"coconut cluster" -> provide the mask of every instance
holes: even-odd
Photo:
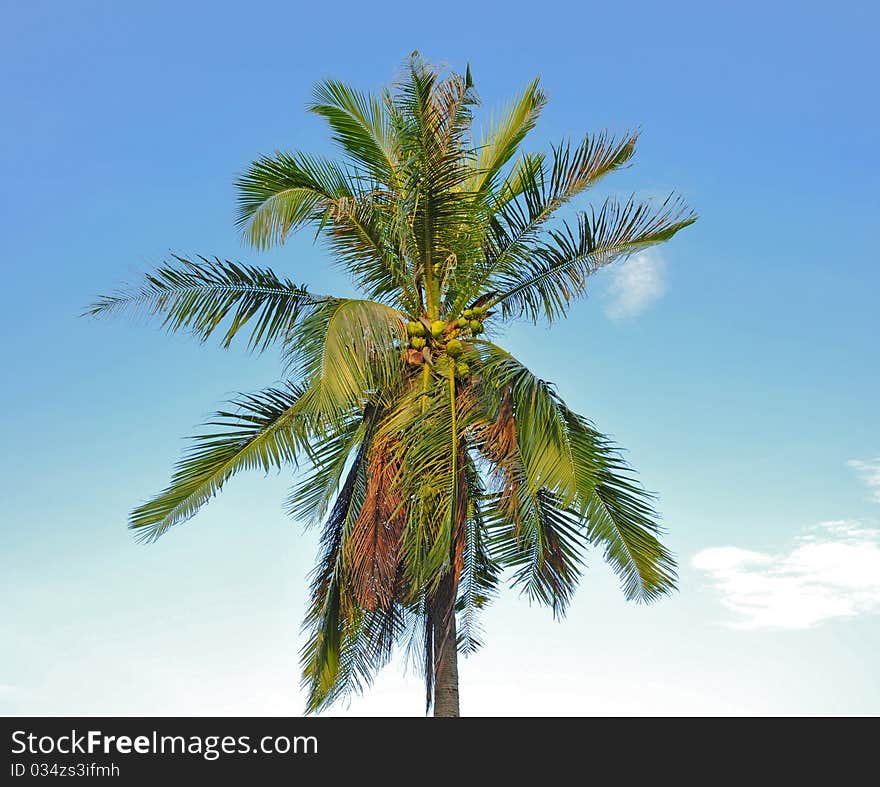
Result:
[[[412,321],[407,323],[407,332],[410,338],[410,347],[417,350],[423,349],[426,345],[426,339],[425,337],[427,332],[424,324],[418,321]]]
[[[459,329],[470,331],[474,336],[484,331],[483,322],[487,314],[487,310],[483,307],[475,306],[464,310],[461,317],[457,320],[456,324]]]
[[[471,375],[469,365],[463,360],[458,360],[464,352],[464,346],[458,335],[476,336],[484,331],[483,322],[487,315],[487,310],[483,307],[473,307],[463,311],[461,317],[453,322],[448,323],[442,320],[435,320],[428,326],[426,322],[414,321],[407,323],[407,331],[409,338],[409,346],[415,350],[422,350],[429,342],[440,351],[444,351],[455,364],[455,374],[458,379],[465,380]]]

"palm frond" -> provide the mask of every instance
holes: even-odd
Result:
[[[408,627],[408,614],[406,608],[395,605],[389,608],[381,608],[374,611],[355,610],[351,618],[343,622],[339,637],[338,660],[334,666],[332,659],[326,662],[330,669],[324,679],[313,689],[306,683],[309,694],[307,704],[307,713],[319,712],[339,700],[361,693],[372,683],[376,673],[389,662],[395,646],[399,643]]]
[[[406,524],[401,536],[400,554],[408,586],[420,589],[435,585],[450,565],[453,534],[455,465],[452,455],[454,420],[442,372],[437,372],[437,379],[430,375],[427,389],[415,386],[402,395],[379,426],[378,437],[394,442],[393,459],[399,470],[395,477],[386,481],[394,484],[396,496],[406,501]]]
[[[473,264],[469,276],[458,278],[455,295],[446,299],[453,304],[451,311],[456,313],[491,288],[490,283],[498,271],[508,271],[528,262],[533,250],[547,224],[561,208],[609,173],[626,165],[633,155],[638,133],[629,133],[618,139],[604,132],[597,135],[588,135],[575,147],[567,142],[553,148],[550,156],[530,154],[523,157],[508,177],[491,196],[492,215],[480,262]]]
[[[360,192],[357,183],[348,172],[335,162],[301,153],[276,152],[273,156],[264,156],[254,161],[235,183],[238,193],[238,212],[236,223],[249,243],[260,250],[283,242],[291,232],[309,222],[319,222],[325,215],[329,204],[340,198],[354,198]]]
[[[487,341],[481,345],[483,389],[489,401],[484,406],[492,415],[490,421],[492,428],[484,432],[483,451],[497,469],[514,476],[522,474],[521,482],[531,495],[535,495],[542,489],[551,489],[567,507],[577,499],[580,479],[575,475],[567,442],[566,424],[559,397],[552,385],[536,376],[511,354]],[[504,465],[508,459],[514,463],[509,468]]]
[[[611,198],[598,210],[579,214],[576,224],[563,223],[563,229],[549,232],[546,238],[533,246],[528,256],[509,265],[498,266],[491,276],[492,293],[488,299],[487,308],[499,307],[504,318],[525,316],[535,322],[542,316],[550,321],[565,314],[571,301],[584,294],[588,278],[599,269],[617,260],[624,259],[648,247],[668,240],[678,232],[696,221],[696,217],[674,194],[656,208],[649,203],[637,203],[632,199],[623,204]]]
[[[338,422],[336,426],[315,435],[310,446],[311,469],[292,488],[286,502],[286,510],[293,519],[302,520],[311,525],[323,518],[339,492],[341,480],[352,455],[368,438],[375,419],[375,408],[368,407],[362,412],[354,412],[351,418]]]
[[[604,559],[612,566],[622,582],[625,595],[628,600],[650,603],[676,590],[676,559],[659,539],[662,531],[653,504],[653,497],[635,479],[633,472],[620,457],[620,452],[613,442],[595,430],[589,422],[569,411],[567,417],[574,460],[580,465],[587,465],[594,477],[592,494],[584,500],[588,540],[604,549]]]
[[[303,627],[308,639],[302,649],[303,685],[307,692],[307,713],[317,712],[339,699],[361,691],[372,682],[373,676],[389,659],[394,646],[404,634],[409,618],[409,610],[397,603],[370,611],[359,605],[351,590],[350,577],[344,558],[346,539],[360,517],[368,498],[368,459],[371,440],[365,438],[357,452],[322,533],[320,559],[312,576],[310,605]]]
[[[315,87],[309,110],[325,118],[333,129],[335,142],[377,182],[392,186],[398,179],[399,155],[398,144],[389,112],[391,105],[390,97],[386,94],[379,96],[361,93],[349,86],[336,80],[326,80]]]
[[[255,394],[242,395],[231,403],[238,408],[234,411],[220,411],[205,425],[222,429],[192,437],[193,445],[177,465],[170,484],[157,496],[135,509],[130,515],[129,527],[137,532],[141,540],[154,541],[171,527],[189,519],[209,500],[219,493],[228,479],[240,470],[261,469],[265,471],[295,462],[299,454],[308,453],[311,422],[301,411],[303,390],[289,384],[283,388],[270,388]]]
[[[483,512],[486,494],[480,474],[473,461],[469,460],[466,467],[467,501],[466,529],[462,568],[459,581],[459,593],[455,609],[461,622],[457,629],[459,650],[466,654],[473,653],[482,646],[482,638],[479,614],[496,595],[500,570],[489,552],[486,533],[486,524]]]
[[[323,227],[324,235],[335,257],[346,269],[369,299],[392,304],[414,315],[421,313],[418,289],[412,278],[412,271],[401,251],[394,205],[387,195],[375,193],[358,199],[339,198],[329,207],[329,219]]]
[[[307,639],[301,651],[303,686],[308,692],[307,712],[313,712],[332,701],[340,686],[340,664],[343,645],[356,636],[362,619],[349,597],[341,557],[345,534],[358,515],[365,496],[366,482],[365,458],[368,446],[366,441],[361,444],[321,534],[319,561],[311,576],[311,602],[303,624]]]
[[[470,108],[477,100],[466,78],[453,74],[443,81],[437,71],[416,55],[409,60],[406,77],[400,85],[394,104],[402,150],[406,163],[402,200],[410,215],[409,223],[416,242],[419,281],[424,286],[427,313],[433,320],[439,316],[442,284],[458,261],[471,256],[470,249],[476,247],[477,228],[471,219],[476,201],[473,194],[462,188],[472,172],[472,148],[469,136]]]
[[[512,586],[519,589],[531,600],[550,607],[557,618],[564,615],[581,575],[584,541],[580,519],[576,513],[563,507],[553,493],[543,488],[534,493],[517,488],[514,522],[509,517],[509,502],[496,497],[496,507],[490,507],[487,528],[491,556],[500,568],[513,569]]]
[[[464,471],[463,439],[478,418],[479,408],[472,387],[458,387],[453,400],[449,378],[450,366],[442,359],[437,359],[434,374],[429,374],[426,387],[415,385],[403,395],[381,424],[378,433],[395,437],[394,459],[401,467],[394,481],[400,498],[406,501],[407,522],[401,537],[400,555],[407,586],[423,592],[433,592],[455,561],[460,560],[467,504]]]
[[[469,189],[478,193],[494,191],[495,182],[505,165],[517,155],[524,139],[534,127],[547,101],[547,97],[539,88],[539,80],[535,79],[526,88],[502,113],[499,119],[492,119],[479,145],[474,174],[468,184]]]
[[[405,373],[402,351],[406,334],[404,321],[400,312],[383,304],[371,301],[339,299],[322,304],[304,319],[288,337],[288,367],[309,386],[308,405],[314,414],[329,418],[348,417],[352,411],[361,409],[372,399],[383,396],[392,396],[399,386]]]
[[[326,299],[311,293],[306,289],[276,275],[273,270],[223,260],[200,257],[194,260],[174,255],[174,263],[165,263],[153,273],[146,275],[144,283],[100,298],[88,308],[85,314],[98,317],[125,311],[163,317],[162,325],[171,332],[186,329],[205,341],[231,317],[223,332],[222,345],[228,347],[236,335],[247,325],[251,326],[248,347],[261,350],[283,338],[300,318]]]
[[[400,469],[399,452],[394,451],[395,438],[386,434],[372,439],[367,459],[367,486],[363,506],[346,539],[343,555],[352,593],[361,608],[369,612],[390,608],[397,598],[401,533],[406,523],[405,507],[397,480]]]
[[[517,244],[538,229],[560,208],[610,173],[625,166],[634,154],[639,132],[630,132],[617,139],[607,131],[594,135],[586,135],[580,143],[573,146],[569,141],[553,147],[550,155],[531,158],[531,166],[518,167],[499,189],[496,216],[505,243],[498,244],[499,257],[515,252]]]
[[[651,496],[637,483],[612,441],[599,433],[587,420],[571,411],[549,384],[536,377],[510,354],[487,342],[482,345],[484,390],[490,401],[496,401],[494,426],[483,433],[482,451],[503,483],[496,504],[511,521],[541,522],[542,508],[549,512],[547,519],[564,536],[566,523],[573,517],[583,523],[583,538],[605,549],[605,557],[619,575],[627,598],[649,602],[675,589],[675,560],[658,539],[661,530]],[[515,441],[505,438],[502,451],[496,446],[506,420],[515,434]]]

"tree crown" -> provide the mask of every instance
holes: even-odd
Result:
[[[238,227],[257,250],[281,243],[293,232],[310,225],[326,242],[364,295],[360,300],[316,294],[269,269],[207,257],[174,257],[136,286],[99,299],[88,311],[95,316],[136,308],[161,317],[168,330],[188,329],[204,340],[219,332],[226,347],[243,331],[253,349],[282,348],[287,383],[236,399],[198,434],[165,490],[133,511],[129,525],[147,541],[193,516],[239,470],[305,464],[287,502],[294,517],[323,522],[319,562],[313,574],[303,661],[310,710],[317,710],[348,691],[361,688],[401,641],[422,655],[429,700],[439,638],[450,630],[441,606],[456,610],[458,647],[467,653],[481,644],[476,618],[505,576],[531,598],[562,615],[579,579],[585,546],[596,543],[619,574],[627,597],[649,602],[675,587],[674,559],[662,545],[651,497],[635,480],[612,443],[565,404],[555,389],[491,340],[493,326],[507,320],[552,321],[564,315],[598,269],[672,237],[696,218],[674,194],[657,205],[611,199],[562,219],[559,213],[601,178],[631,162],[637,133],[588,135],[540,154],[522,150],[547,100],[535,79],[478,135],[472,114],[479,103],[471,74],[442,73],[414,54],[394,87],[371,96],[334,80],[317,85],[309,109],[325,119],[343,156],[341,162],[294,151],[259,157],[238,180]]]

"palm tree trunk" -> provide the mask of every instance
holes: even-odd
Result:
[[[434,648],[434,717],[459,717],[459,686],[457,656],[457,635],[454,609],[456,594],[456,588],[450,571],[450,581],[443,581],[434,602],[434,632],[433,636]]]

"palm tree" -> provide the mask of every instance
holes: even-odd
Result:
[[[293,517],[322,523],[320,554],[312,577],[302,661],[309,713],[366,686],[397,645],[406,645],[423,666],[427,702],[437,716],[459,715],[457,656],[481,647],[478,616],[503,580],[561,616],[577,584],[585,546],[597,544],[618,573],[627,598],[648,603],[675,588],[675,561],[661,543],[651,496],[636,482],[614,444],[491,337],[505,323],[520,318],[537,323],[562,318],[599,268],[668,239],[696,218],[674,195],[657,205],[608,199],[599,207],[560,218],[560,211],[605,175],[624,166],[633,158],[637,133],[589,135],[539,154],[520,150],[547,101],[536,79],[477,138],[472,132],[477,95],[470,75],[439,71],[414,52],[394,86],[372,96],[334,80],[317,85],[309,108],[328,122],[343,162],[297,152],[260,157],[238,180],[238,227],[256,250],[282,243],[293,231],[309,226],[321,237],[364,295],[360,300],[317,294],[270,270],[213,258],[172,257],[139,285],[102,297],[88,309],[93,316],[137,309],[161,317],[167,330],[190,330],[203,340],[219,333],[224,347],[242,334],[255,351],[278,345],[285,362],[285,383],[237,398],[206,425],[177,466],[169,486],[130,514],[130,527],[149,542],[193,516],[239,470],[304,466],[287,502]]]

